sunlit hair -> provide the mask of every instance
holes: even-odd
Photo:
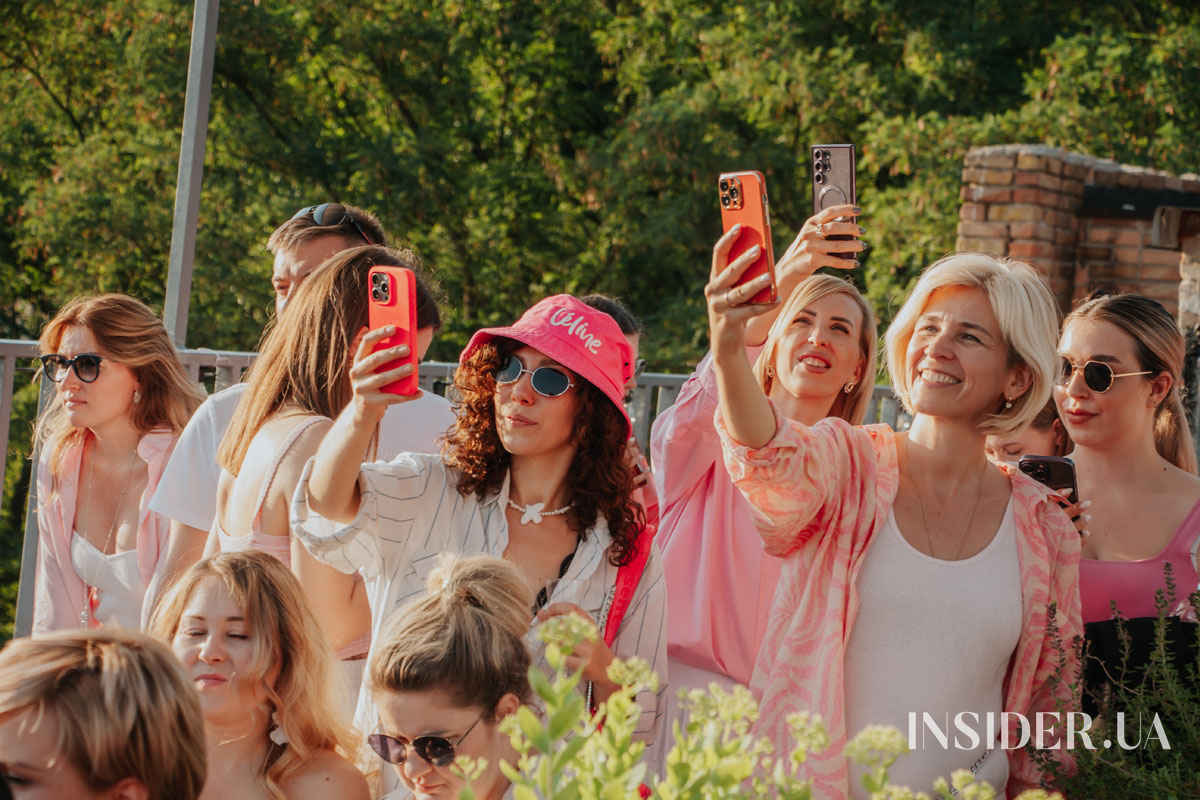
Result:
[[[768,367],[774,365],[779,342],[790,326],[804,309],[825,296],[840,293],[852,298],[861,312],[862,322],[859,326],[859,351],[863,361],[863,372],[850,393],[838,392],[826,416],[839,417],[854,425],[862,424],[872,397],[876,369],[878,332],[873,311],[861,294],[851,283],[837,276],[818,274],[805,279],[792,292],[769,330],[765,343],[754,366],[754,372],[764,393],[770,395],[774,378],[768,374]]]
[[[372,246],[363,246],[341,251],[322,264],[299,286],[281,321],[275,321],[264,336],[256,362],[249,372],[247,389],[217,451],[220,466],[237,477],[251,442],[267,420],[285,408],[334,419],[351,399],[352,392],[348,374],[353,361],[355,336],[368,324],[369,272],[375,266],[405,267],[418,273],[416,288],[418,327],[437,327],[441,322],[432,292],[420,276],[420,261],[411,251]]]
[[[377,246],[387,246],[387,236],[381,224],[373,214],[362,209],[352,206],[345,206],[347,217],[337,226],[318,226],[311,213],[289,219],[276,228],[268,239],[267,249],[273,254],[294,252],[306,243],[323,236],[336,235],[341,236],[349,246],[365,244],[362,234],[355,226],[355,221],[370,239],[371,244]]]
[[[188,375],[162,322],[144,303],[128,295],[112,293],[102,295],[77,297],[65,305],[42,331],[39,341],[40,355],[56,353],[68,328],[77,325],[89,331],[97,341],[100,356],[124,365],[132,370],[139,386],[140,402],[129,404],[130,424],[142,434],[161,427],[181,432],[204,397],[204,391]],[[61,464],[66,450],[84,442],[88,430],[72,426],[67,419],[61,394],[56,393],[36,422],[35,441],[49,455],[53,494],[57,492]]]
[[[532,703],[533,695],[528,678],[531,659],[525,641],[532,619],[533,597],[519,569],[509,562],[492,556],[464,557],[445,552],[426,580],[426,592],[392,614],[380,632],[367,673],[367,686],[377,697],[384,692],[444,691],[456,708],[479,708],[488,722],[495,722],[494,708],[503,696],[512,693],[524,704]]]
[[[20,715],[20,729],[30,732],[46,722],[57,726],[56,757],[64,758],[94,792],[103,792],[132,777],[146,787],[150,800],[193,800],[199,796],[206,778],[205,731],[198,697],[183,669],[167,647],[141,634],[121,631],[79,630],[57,632],[37,639],[13,639],[0,654],[0,715]]]
[[[573,530],[582,536],[601,514],[606,519],[612,542],[608,554],[610,563],[620,566],[635,556],[637,535],[646,521],[643,509],[633,498],[634,473],[626,457],[627,421],[610,399],[587,381],[575,375],[574,382],[579,401],[571,434],[578,447],[566,475],[566,496],[571,506],[565,517]],[[455,488],[464,497],[474,493],[480,500],[500,488],[511,465],[511,455],[503,446],[496,428],[494,396],[497,389],[494,374],[507,355],[521,346],[513,340],[499,338],[478,347],[456,370],[455,387],[461,399],[456,408],[457,418],[442,447],[445,464],[460,471]]]
[[[1184,339],[1175,320],[1160,303],[1143,296],[1134,294],[1110,294],[1089,299],[1069,314],[1064,323],[1064,330],[1078,320],[1085,319],[1107,322],[1117,327],[1133,340],[1138,364],[1137,371],[1150,371],[1143,379],[1151,380],[1165,372],[1170,376],[1171,387],[1154,412],[1154,439],[1158,453],[1176,466],[1193,474],[1197,474],[1197,458],[1182,399],[1182,375],[1186,349]]]
[[[247,714],[274,714],[289,742],[284,747],[271,743],[258,776],[264,788],[273,798],[284,799],[280,786],[322,750],[335,750],[352,760],[357,754],[357,740],[337,711],[335,690],[337,682],[332,652],[295,575],[277,559],[260,551],[222,553],[192,565],[158,606],[149,626],[156,637],[170,644],[175,639],[188,604],[198,587],[207,580],[221,581],[243,613],[253,649],[252,660],[241,677],[249,685],[261,683],[269,698],[269,708],[247,708]],[[266,679],[275,669],[278,673],[272,690]]]
[[[1028,367],[1032,380],[1028,390],[1013,400],[1011,409],[1004,409],[1004,398],[998,396],[996,410],[979,428],[982,435],[1009,436],[1023,430],[1041,411],[1051,394],[1058,363],[1056,350],[1059,310],[1044,278],[1029,264],[979,253],[963,252],[945,256],[925,270],[886,333],[887,360],[894,393],[908,411],[915,414],[910,401],[911,386],[907,356],[908,346],[918,321],[934,292],[951,287],[971,287],[981,289],[987,297],[1008,351],[1008,366],[1023,364]]]

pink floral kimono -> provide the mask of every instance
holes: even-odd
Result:
[[[719,409],[715,415],[728,472],[749,501],[767,552],[784,558],[780,583],[751,687],[762,696],[758,732],[769,737],[780,754],[792,750],[786,716],[805,709],[822,715],[832,745],[805,764],[817,797],[846,798],[848,790],[843,660],[858,608],[856,581],[873,534],[885,523],[899,487],[896,435],[886,426],[855,427],[838,418],[825,419],[811,427],[788,421],[776,410],[776,435],[761,449],[749,449],[731,440]],[[1075,676],[1073,638],[1082,634],[1078,585],[1079,535],[1045,488],[1015,470],[1011,473],[1022,596],[1022,631],[1004,684],[1004,711],[1023,713],[1033,724],[1035,713],[1056,711],[1055,684],[1047,682],[1063,658],[1066,684]],[[1010,794],[1038,785],[1042,776],[1025,751],[1010,750]],[[1053,620],[1064,648],[1059,653],[1047,631],[1049,605],[1057,607]],[[1057,686],[1065,709],[1077,709],[1079,704],[1066,685]]]

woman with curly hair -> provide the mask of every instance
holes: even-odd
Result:
[[[156,636],[170,645],[199,694],[207,742],[208,778],[200,800],[215,798],[263,798],[295,800],[337,798],[364,800],[369,796],[366,780],[348,758],[358,754],[354,734],[340,717],[335,706],[336,683],[332,652],[297,579],[277,558],[260,550],[220,554],[194,564],[180,579],[156,610],[150,627]]]
[[[629,358],[629,345],[611,317],[566,294],[540,300],[511,327],[479,330],[463,352],[454,382],[462,400],[441,456],[404,453],[391,462],[359,464],[375,425],[388,405],[408,399],[379,389],[409,372],[408,366],[376,373],[378,368],[404,355],[404,346],[371,353],[372,346],[391,333],[390,325],[364,335],[352,372],[353,399],[335,422],[302,475],[292,506],[292,528],[315,557],[345,571],[360,571],[365,579],[376,631],[396,608],[423,590],[426,576],[442,551],[503,556],[519,567],[532,589],[539,618],[577,612],[597,623],[606,637],[580,649],[572,665],[582,665],[596,701],[615,690],[606,673],[612,657],[641,656],[665,680],[664,589],[659,553],[648,545],[642,513],[633,498],[634,473],[624,452],[631,427],[623,406],[623,365]],[[660,713],[661,692],[642,697],[644,712],[637,734],[649,739]],[[375,710],[364,692],[355,720],[368,730],[376,726]],[[638,580],[626,580],[637,564],[644,565]],[[536,661],[542,659],[541,645],[531,642]]]

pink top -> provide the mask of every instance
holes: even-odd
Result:
[[[786,420],[775,410],[777,434],[765,447],[751,450],[731,440],[718,410],[716,421],[729,473],[750,502],[767,551],[785,559],[765,641],[755,669],[753,687],[763,695],[757,731],[770,737],[780,753],[792,749],[786,718],[793,712],[808,710],[821,714],[830,736],[830,748],[811,756],[804,767],[819,796],[840,799],[847,796],[844,656],[859,605],[856,584],[871,537],[885,524],[899,487],[896,435],[886,426],[853,427],[843,420],[830,417],[810,427]],[[1004,685],[1004,711],[1023,713],[1033,724],[1036,711],[1055,711],[1055,685],[1048,682],[1061,658],[1069,676],[1075,673],[1073,640],[1081,634],[1078,585],[1079,535],[1044,487],[1018,472],[1006,470],[1011,480],[1021,584],[1021,633]],[[1008,790],[1012,796],[1039,783],[1041,774],[1024,750],[1011,750]],[[1065,680],[1057,688],[1068,711],[1079,706]],[[1048,618],[1051,603],[1057,608],[1052,621]],[[1055,647],[1056,638],[1064,642],[1061,654]],[[1051,625],[1058,635],[1047,635]]]
[[[662,549],[668,595],[667,626],[668,655],[689,665],[728,676],[739,683],[750,684],[755,658],[766,632],[769,613],[780,570],[780,560],[765,554],[747,502],[735,487],[721,459],[721,443],[712,420],[719,401],[711,353],[705,357],[682,388],[676,402],[657,417],[653,425],[651,447],[656,483],[661,504],[661,520],[657,540]]]
[[[1193,546],[1200,535],[1200,501],[1185,518],[1163,551],[1153,558],[1133,561],[1113,561],[1082,558],[1080,562],[1080,588],[1083,622],[1088,623],[1109,620],[1113,616],[1109,601],[1115,601],[1121,618],[1158,617],[1154,595],[1159,588],[1165,589],[1163,566],[1168,562],[1172,564],[1173,579],[1176,586],[1176,597],[1169,599],[1168,613],[1191,617],[1191,608],[1186,599],[1200,581],[1192,555]]]
[[[32,635],[36,637],[60,630],[80,627],[80,614],[85,604],[85,585],[72,566],[70,547],[79,490],[82,446],[68,448],[63,457],[57,495],[51,496],[51,476],[49,470],[49,453],[44,453],[39,462],[37,475],[39,536],[35,583],[35,602]],[[148,505],[179,434],[168,429],[154,429],[141,437],[136,451],[148,466],[148,481],[140,498],[136,549],[138,566],[143,586],[149,586],[167,562],[161,556],[166,554],[170,520],[150,510]],[[149,603],[143,603],[140,624],[145,628],[152,610]]]

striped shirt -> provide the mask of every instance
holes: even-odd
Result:
[[[434,455],[403,453],[391,462],[363,463],[360,474],[361,501],[356,519],[344,526],[321,517],[307,506],[307,488],[313,465],[312,459],[305,467],[291,505],[292,529],[315,558],[346,573],[360,572],[364,578],[372,616],[372,629],[377,631],[396,609],[425,591],[426,578],[442,552],[502,557],[508,543],[506,508],[509,495],[509,475],[497,492],[480,501],[474,494],[464,497],[453,487],[457,473]],[[637,699],[644,709],[635,736],[651,742],[665,705],[666,676],[666,595],[662,562],[657,546],[653,544],[646,568],[611,649],[618,658],[641,657],[660,676],[658,694],[646,692]],[[598,620],[614,585],[618,569],[606,557],[611,538],[603,516],[586,533],[567,572],[548,602],[572,601]],[[365,686],[360,694],[354,722],[366,733],[378,724],[374,704]],[[534,662],[548,672],[541,643],[533,637],[533,625],[528,641]],[[563,587],[578,587],[572,597],[562,597]],[[374,657],[377,639],[372,642],[370,657]]]

